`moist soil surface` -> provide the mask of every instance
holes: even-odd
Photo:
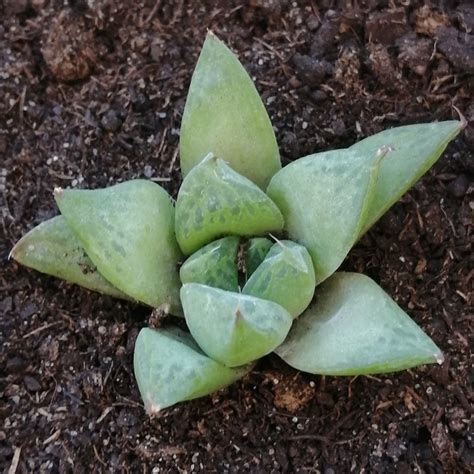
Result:
[[[293,2],[285,0],[216,1],[196,2],[183,0],[97,1],[4,0],[0,7],[0,304],[1,323],[0,376],[0,464],[4,472],[245,472],[467,472],[473,468],[472,407],[472,243],[474,119],[474,4],[469,1],[370,0]],[[430,172],[363,237],[342,265],[344,269],[366,273],[381,285],[441,347],[447,359],[441,366],[427,366],[395,374],[359,377],[318,377],[295,371],[274,355],[262,359],[247,377],[214,395],[166,409],[151,420],[144,412],[132,371],[133,345],[139,329],[154,319],[149,308],[98,295],[27,269],[7,259],[11,247],[29,228],[58,213],[51,194],[54,187],[98,188],[136,177],[155,179],[175,197],[181,179],[177,157],[180,121],[193,68],[207,30],[211,29],[232,47],[256,82],[274,124],[284,164],[316,151],[345,147],[366,136],[391,126],[455,118],[454,104],[470,122]]]

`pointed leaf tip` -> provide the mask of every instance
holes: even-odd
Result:
[[[115,286],[134,299],[155,307],[168,303],[171,307],[172,314],[180,315],[178,262],[181,258],[174,232],[174,208],[170,197],[166,191],[153,182],[144,180],[133,180],[102,189],[92,190],[65,190],[56,197],[57,204],[68,225],[78,238],[86,252],[101,274]]]
[[[226,367],[203,354],[190,335],[177,328],[161,328],[156,330],[145,328],[140,331],[137,339],[134,352],[134,370],[140,392],[148,414],[153,415],[165,408],[180,402],[204,396],[229,385],[243,376],[250,370],[251,366],[240,367],[233,369]]]
[[[184,176],[211,151],[224,160],[234,169],[251,180],[264,190],[270,179],[281,167],[277,143],[270,120],[253,82],[237,58],[222,41],[217,38],[212,32],[208,32],[192,78],[183,115],[180,137],[180,161]]]
[[[424,364],[443,362],[443,356],[440,350],[434,343],[398,305],[371,279],[361,274],[338,272],[316,289],[316,303],[308,308],[294,323],[287,340],[274,351],[291,366],[303,371],[316,374],[339,375],[354,375],[373,374],[398,371]]]
[[[63,194],[64,191],[63,188],[59,187],[55,187],[53,190],[53,196],[56,198],[61,198]]]
[[[38,225],[20,239],[9,254],[21,264],[39,271],[82,286],[90,290],[120,298],[131,299],[111,284],[98,272],[93,262],[89,259],[80,242],[69,228],[63,216],[58,216]]]
[[[462,122],[452,120],[441,122],[410,125],[392,128],[368,137],[353,145],[349,149],[368,156],[376,150],[385,145],[390,144],[393,148],[387,157],[381,162],[373,198],[368,209],[364,224],[360,231],[360,236],[366,232],[414,183],[424,175],[443,153],[450,141],[458,135],[463,126]]]
[[[291,239],[303,245],[312,256],[317,285],[330,276],[340,265],[355,242],[363,225],[368,207],[372,199],[380,164],[389,158],[384,159],[387,149],[381,151],[373,150],[369,156],[347,149],[319,153],[296,160],[277,173],[271,180],[267,193],[280,209],[284,217],[286,229]]]

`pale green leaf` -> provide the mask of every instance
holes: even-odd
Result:
[[[292,317],[284,308],[275,303],[250,296],[192,283],[183,285],[181,292],[181,298],[187,324],[194,338],[204,352],[210,357],[230,367],[240,366],[257,359],[269,353],[282,343],[288,333],[292,323]]]
[[[454,139],[462,129],[462,124],[458,121],[447,121],[443,122],[403,126],[386,130],[365,139],[353,145],[350,149],[364,155],[372,156],[381,146],[389,146],[393,149],[381,164],[373,199],[369,206],[367,216],[361,231],[361,235],[366,231],[433,165],[443,152],[450,141]]]
[[[281,167],[277,143],[269,117],[253,83],[235,55],[218,39],[210,32],[205,41],[192,78],[182,119],[180,139],[180,155],[181,169],[184,176],[210,152],[223,159],[235,170],[251,180],[264,190],[270,179]]]
[[[443,358],[441,351],[434,343],[400,307],[371,279],[361,274],[340,272],[335,274],[316,290],[315,303],[295,321],[287,339],[275,352],[292,367],[314,374],[347,375],[372,374],[397,371],[424,364],[442,362]]]
[[[277,207],[266,194],[251,181],[235,172],[222,160],[216,158],[211,154],[186,176],[179,191],[176,206],[176,234],[179,245],[185,254],[190,254],[206,244],[221,236],[230,235],[251,236],[281,230],[283,226],[283,216]]]
[[[178,261],[181,257],[174,235],[174,209],[169,195],[158,185],[150,181],[135,180],[96,190],[55,190],[55,198],[60,210],[68,225],[78,238],[90,258],[101,274],[115,286],[132,298],[155,307],[169,306],[172,314],[180,314]]]
[[[255,237],[257,238],[252,238],[247,241],[245,247],[245,269],[247,277],[250,277],[260,264],[262,263],[270,249],[273,245],[273,243],[270,239],[263,237]]]
[[[315,286],[315,276],[311,258],[308,252],[303,246],[287,240],[281,240],[274,244],[263,261],[251,276],[243,288],[242,293],[278,303],[283,307],[295,318],[307,308],[313,297]]]
[[[180,268],[180,276],[182,284],[189,283],[198,283],[231,291],[238,291],[238,272],[236,260],[239,243],[239,237],[231,236],[217,240],[203,247],[188,258]]]
[[[240,378],[250,370],[251,366],[232,369],[222,365],[203,354],[190,335],[177,328],[160,329],[156,330],[145,328],[140,331],[136,342],[134,354],[134,370],[141,396],[144,402],[147,413],[151,415],[157,413],[162,409],[173,405],[182,401],[189,400],[204,396],[229,385]]]
[[[21,264],[39,271],[79,285],[94,291],[120,298],[131,299],[112,285],[100,275],[95,266],[86,254],[79,241],[71,231],[62,216],[57,216],[38,225],[20,239],[11,251],[11,256]]]
[[[381,158],[386,155],[386,149],[378,150],[371,156],[344,149],[320,153],[301,158],[285,167],[273,177],[267,192],[282,212],[285,220],[285,227],[291,239],[301,243],[309,252],[313,260],[317,285],[329,277],[339,266],[355,242],[365,221],[366,213],[372,198]]]

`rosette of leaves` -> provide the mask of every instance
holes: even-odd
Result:
[[[282,169],[273,127],[255,87],[235,55],[211,33],[204,43],[191,83],[181,125],[180,158],[184,179],[175,202],[161,186],[147,180],[135,180],[96,190],[56,189],[54,195],[61,215],[37,226],[21,239],[12,250],[12,257],[26,266],[112,296],[137,301],[185,319],[188,331],[169,326],[157,329],[143,328],[136,341],[134,364],[136,378],[147,412],[152,413],[178,402],[204,396],[241,378],[257,359],[273,351],[294,368],[315,374],[350,375],[390,372],[443,360],[440,349],[374,281],[360,274],[336,271],[359,237],[429,169],[463,126],[457,121],[404,126],[381,132],[345,149],[316,153],[297,160]]]

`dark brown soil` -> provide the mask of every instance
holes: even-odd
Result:
[[[163,0],[115,1],[4,0],[0,7],[0,228],[0,312],[1,316],[0,383],[0,466],[12,472],[273,472],[466,472],[473,468],[472,397],[472,245],[474,118],[474,5],[471,1],[399,0],[320,1],[252,0],[247,2]],[[18,266],[7,258],[13,243],[30,228],[57,213],[51,193],[55,186],[99,187],[138,176],[155,179],[175,195],[180,181],[177,152],[180,119],[194,63],[208,27],[232,46],[253,76],[274,122],[284,163],[318,150],[342,147],[389,126],[456,117],[453,104],[472,122],[436,165],[355,247],[343,267],[364,272],[380,283],[444,350],[447,361],[440,367],[431,366],[380,377],[328,378],[297,373],[274,356],[264,358],[244,380],[217,394],[171,408],[150,421],[141,405],[131,365],[135,337],[151,316],[148,309],[97,295]]]

